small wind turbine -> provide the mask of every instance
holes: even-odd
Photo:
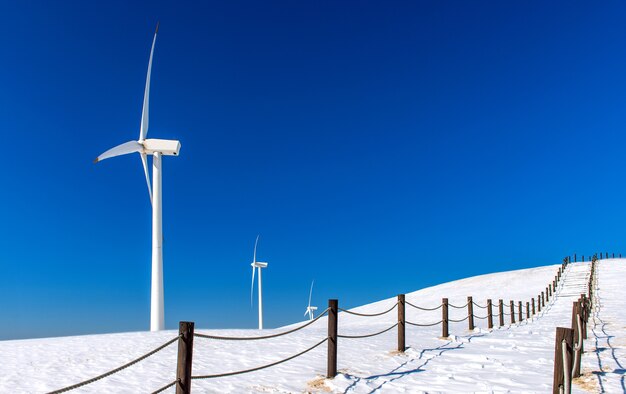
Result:
[[[256,252],[259,236],[257,235],[254,248],[253,261],[251,264],[252,268],[252,272],[251,295],[251,306],[252,302],[254,287],[255,269],[258,269],[258,305],[259,325],[259,329],[263,329],[263,318],[262,295],[262,268],[266,268],[269,264],[266,262],[256,262]]]
[[[312,291],[314,282],[313,280],[310,289],[310,291],[308,305],[304,314],[306,317],[307,313],[309,316],[309,320],[313,320],[314,316],[314,310],[315,312],[318,308],[315,306],[311,306],[311,301]]]
[[[149,116],[149,96],[151,69],[154,49],[159,26],[157,25],[151,49],[147,73],[139,138],[137,141],[130,141],[117,146],[105,152],[96,158],[95,163],[108,158],[133,153],[139,153],[141,158],[152,205],[152,263],[150,331],[164,330],[164,309],[163,276],[162,233],[162,172],[161,155],[168,155],[178,156],[180,148],[180,142],[175,140],[147,139]],[[147,155],[152,155],[152,190],[150,186],[150,176],[148,172]]]

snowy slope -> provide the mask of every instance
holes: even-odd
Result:
[[[338,363],[339,375],[330,381],[322,378],[326,371],[326,343],[299,358],[264,370],[239,376],[193,381],[193,392],[340,392],[366,393],[373,392],[547,392],[551,391],[555,326],[569,326],[572,301],[583,293],[590,266],[584,262],[569,265],[557,294],[533,321],[488,331],[485,320],[476,320],[477,331],[469,333],[466,322],[450,324],[451,338],[440,339],[441,327],[407,327],[407,352],[396,354],[396,329],[368,339],[339,339]],[[70,385],[115,368],[153,349],[177,335],[176,331],[164,331],[38,339],[0,342],[0,392],[44,392]],[[599,305],[595,315],[597,339],[591,331],[586,346],[588,351],[583,358],[583,383],[599,391],[598,378],[607,392],[622,392],[624,373],[624,337],[626,323],[621,313],[626,291],[619,286],[626,273],[625,260],[610,259],[601,261],[598,266]],[[259,341],[225,341],[195,338],[193,375],[213,374],[251,368],[282,359],[314,345],[326,336],[327,321],[324,317],[312,325],[291,335]],[[485,275],[443,284],[407,294],[407,301],[425,307],[435,307],[446,296],[453,305],[464,305],[469,294],[480,305],[485,305],[487,298],[497,299],[526,301],[540,293],[555,276],[558,265]],[[125,370],[74,392],[150,392],[175,379],[176,350],[175,344]],[[339,334],[355,335],[376,332],[396,323],[396,310],[378,317],[362,317],[339,313]],[[436,322],[441,318],[441,310],[430,312],[418,311],[407,306],[407,320],[420,323]],[[361,313],[371,313],[386,310],[396,302],[391,298],[351,310]],[[197,330],[197,332],[228,336],[252,336],[260,334],[257,330]],[[450,318],[459,319],[465,316],[466,310],[452,308]],[[294,326],[273,330],[264,330],[263,334],[283,331]],[[485,310],[475,307],[475,314],[485,316]],[[606,374],[592,373],[602,368]],[[574,392],[583,392],[579,386]]]

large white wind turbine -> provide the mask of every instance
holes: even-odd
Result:
[[[130,141],[117,146],[101,154],[94,162],[98,162],[108,158],[133,153],[139,153],[141,158],[152,205],[152,263],[150,331],[164,330],[164,309],[163,276],[162,229],[162,155],[178,156],[181,144],[176,140],[146,139],[148,131],[149,115],[149,99],[150,81],[152,62],[155,44],[158,31],[158,23],[157,25],[151,49],[147,73],[139,137],[138,141]],[[152,155],[152,190],[150,186],[150,176],[148,170],[147,155]]]
[[[315,306],[311,306],[311,301],[312,291],[314,282],[313,280],[310,289],[310,291],[308,305],[304,314],[306,317],[307,313],[309,316],[309,320],[313,320],[314,316],[314,310],[315,312],[318,308]]]
[[[259,329],[263,329],[263,317],[262,294],[262,268],[266,268],[269,264],[266,262],[256,262],[256,253],[259,236],[257,235],[254,248],[253,261],[251,264],[252,268],[251,298],[251,306],[252,302],[254,288],[255,270],[258,269],[258,305],[259,325]]]

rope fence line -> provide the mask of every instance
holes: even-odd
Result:
[[[119,372],[153,355],[158,352],[177,341],[180,337],[180,335],[162,345],[147,353],[142,356],[131,361],[119,367],[105,373],[79,383],[60,389],[53,391],[47,394],[56,394],[65,392],[70,391],[83,386],[87,385],[104,378]]]
[[[442,323],[444,321],[442,320],[438,321],[438,322],[426,324],[420,324],[411,322],[407,320],[406,319],[405,323],[413,326],[422,327],[428,327],[437,325]]]
[[[180,382],[180,379],[177,379],[160,388],[153,392],[151,393],[153,394],[157,394],[162,392],[175,385]]]
[[[248,373],[268,368],[291,360],[305,354],[321,345],[329,339],[328,336],[321,341],[314,345],[296,354],[289,357],[272,363],[257,367],[244,370],[237,371],[217,374],[207,375],[203,375],[191,376],[191,380],[205,379],[209,379],[230,376]]]
[[[206,334],[194,333],[194,337],[209,339],[222,340],[239,341],[256,340],[260,340],[274,338],[282,336],[287,335],[300,330],[314,323],[327,314],[330,308],[328,308],[323,311],[314,319],[300,326],[290,330],[283,332],[264,336],[248,337],[233,337],[210,335]]]
[[[365,317],[371,317],[380,316],[390,312],[391,311],[397,307],[398,303],[396,302],[392,307],[384,311],[383,312],[370,314],[360,313],[348,310],[342,308],[338,308],[338,310],[349,314],[352,315],[360,316]]]
[[[399,323],[395,323],[395,324],[381,331],[372,334],[358,335],[343,335],[339,334],[338,337],[340,338],[355,339],[371,337],[379,335],[389,331],[394,328],[398,326]]]
[[[438,306],[433,308],[430,308],[420,307],[411,303],[407,301],[405,301],[406,305],[408,305],[416,309],[426,311],[432,311],[437,310],[443,307],[443,303]]]
[[[275,334],[247,337],[223,336],[194,333],[194,322],[180,322],[179,335],[144,355],[110,371],[90,379],[49,393],[54,394],[73,390],[119,372],[151,356],[178,341],[178,360],[175,380],[156,390],[153,394],[160,393],[176,385],[177,393],[189,394],[192,380],[211,379],[249,373],[272,367],[287,362],[303,355],[317,348],[323,344],[328,342],[328,367],[326,377],[331,378],[337,375],[337,339],[360,339],[378,336],[397,328],[398,332],[398,351],[405,352],[405,329],[407,325],[418,327],[431,327],[441,324],[443,334],[439,338],[449,338],[449,323],[460,323],[468,320],[468,331],[475,331],[474,319],[488,319],[488,330],[505,326],[503,316],[511,316],[509,327],[524,321],[533,321],[536,316],[541,316],[549,310],[561,293],[564,287],[562,280],[571,270],[564,271],[570,261],[565,259],[553,281],[537,297],[537,315],[535,311],[535,298],[532,298],[532,318],[530,314],[529,302],[526,302],[526,319],[522,312],[522,301],[510,301],[510,304],[504,304],[502,299],[495,305],[490,298],[484,306],[473,301],[472,297],[468,296],[468,301],[463,305],[450,304],[447,298],[443,298],[441,304],[432,308],[421,307],[406,301],[404,294],[398,295],[398,301],[386,310],[374,313],[361,313],[339,308],[337,300],[329,300],[329,306],[315,318],[297,327]],[[283,359],[252,368],[229,372],[192,376],[191,371],[193,343],[194,338],[234,341],[252,341],[282,337],[299,331],[315,323],[326,315],[328,319],[328,334],[322,340],[299,352]],[[392,325],[380,331],[360,335],[338,334],[338,319],[341,312],[360,317],[373,317],[386,315],[395,309],[398,311],[397,321]],[[442,319],[436,322],[422,324],[406,320],[405,309],[407,304],[412,308],[424,311],[435,311],[441,309]],[[590,298],[593,302],[592,291],[592,283],[595,278],[594,271],[595,266],[592,262],[592,269],[589,279],[588,300],[581,295],[581,302],[579,319],[583,319],[586,338],[586,323],[592,303],[586,304]],[[468,308],[464,318],[452,320],[449,316],[449,308],[458,309]],[[486,309],[487,316],[474,315],[474,306],[481,309]],[[493,320],[497,316],[499,320],[498,327],[494,327]],[[510,307],[511,313],[505,312],[503,305]],[[493,306],[498,308],[498,314],[493,313]],[[582,330],[580,321],[577,330]]]

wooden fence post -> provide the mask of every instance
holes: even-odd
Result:
[[[397,350],[400,352],[404,352],[406,348],[405,345],[405,294],[400,294],[397,296],[398,300],[398,346]]]
[[[581,326],[579,331],[578,320],[579,316],[581,312],[581,306],[580,301],[574,301],[572,309],[572,321],[573,339],[573,343],[577,343],[581,337],[582,333],[582,328]],[[575,359],[573,360],[574,364],[572,370],[572,378],[579,377],[580,375],[580,359],[582,358],[583,348],[583,341],[577,346],[581,346],[579,352],[580,356],[577,363]],[[581,315],[581,321],[582,317]],[[581,324],[582,325],[582,320]]]
[[[529,320],[530,318],[530,306],[528,300],[526,303],[526,319]]]
[[[515,317],[514,302],[512,299],[510,302],[510,320],[511,324],[514,324],[515,322]]]
[[[491,329],[493,328],[493,319],[492,304],[492,300],[488,298],[487,303],[488,322],[488,328]]]
[[[582,305],[581,309],[582,315],[583,337],[583,339],[587,339],[587,324],[589,315],[589,308],[588,301],[587,297],[583,294],[581,295],[582,299]]]
[[[442,338],[446,338],[449,336],[448,323],[448,298],[443,298],[442,301]]]
[[[535,301],[534,297],[532,299],[531,297],[532,312],[533,317],[535,314]]]
[[[548,296],[551,297],[552,295],[552,286],[551,282],[548,286]]]
[[[541,297],[542,308],[543,307],[545,307],[545,294],[542,290]]]
[[[541,312],[541,296],[542,295],[538,294],[537,301],[537,311],[538,313]]]
[[[518,301],[518,321],[521,323],[523,319],[522,306],[522,302],[520,301]]]
[[[194,331],[194,322],[183,322],[182,320],[179,324],[179,329],[178,352],[176,376],[177,380],[176,389],[176,394],[190,394],[191,390],[192,363]]]
[[[327,378],[334,378],[337,373],[337,346],[338,324],[338,299],[329,299],[328,304],[329,309],[328,318],[328,340],[327,363]]]
[[[583,254],[582,257],[582,262],[585,262],[585,258]]]
[[[468,306],[468,327],[469,331],[473,331],[475,327],[474,325],[473,306],[473,301],[472,296],[468,296],[467,298]]]
[[[503,300],[501,299],[499,299],[499,325],[500,327],[504,325],[504,321],[503,304]]]
[[[555,351],[553,382],[553,394],[560,394],[560,389],[562,386],[565,392],[571,392],[571,382],[572,358],[573,330],[568,328],[558,327],[556,328]],[[565,367],[564,369],[563,356],[563,345],[567,346],[566,347],[567,358]],[[564,370],[568,374],[567,379],[564,374]],[[569,387],[565,387],[567,381]]]

